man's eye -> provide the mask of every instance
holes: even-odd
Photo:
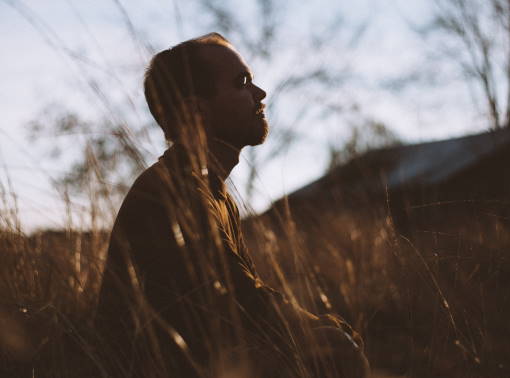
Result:
[[[241,77],[239,81],[239,86],[242,87],[246,86],[250,81],[250,78],[246,75],[245,75]]]

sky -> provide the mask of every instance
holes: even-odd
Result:
[[[141,87],[144,69],[151,55],[146,42],[155,50],[166,48],[183,40],[211,31],[211,17],[193,1],[168,1],[44,0],[30,1],[0,0],[0,45],[4,53],[0,62],[1,85],[0,90],[0,182],[8,192],[15,193],[22,225],[28,230],[44,227],[62,227],[64,205],[52,182],[67,168],[81,137],[45,135],[37,142],[29,138],[27,125],[53,106],[70,109],[88,120],[96,120],[107,114],[118,114],[134,125],[150,122],[144,103]],[[399,87],[398,82],[427,66],[427,74],[436,77],[427,43],[411,29],[430,20],[432,2],[425,0],[365,0],[354,2],[327,0],[309,2],[283,0],[279,3],[280,47],[274,61],[266,62],[256,58],[251,62],[257,83],[271,93],[276,87],[279,79],[319,62],[327,67],[344,68],[350,73],[340,88],[326,95],[330,98],[349,99],[360,106],[363,117],[381,121],[406,142],[416,142],[478,132],[486,127],[473,104],[468,88],[461,80],[442,82],[445,71],[454,70],[451,66],[439,66],[436,80]],[[251,205],[255,211],[261,211],[278,198],[321,176],[327,165],[327,145],[332,139],[339,147],[349,135],[349,126],[361,116],[356,115],[324,119],[309,116],[298,126],[303,138],[289,151],[259,169]],[[291,119],[309,102],[310,95],[321,88],[305,93],[294,93],[281,100],[270,122]],[[336,19],[342,20],[341,32],[325,39],[325,48],[315,56],[306,56],[306,48],[298,47],[315,31],[319,36],[323,27]],[[233,2],[232,12],[249,33],[256,33],[260,22],[251,0]],[[154,160],[164,151],[162,136],[156,132],[143,146],[148,153],[148,161]],[[240,189],[248,174],[245,157],[232,174],[234,182]],[[64,147],[64,160],[57,163],[48,157],[48,151],[56,144]],[[355,48],[349,48],[349,39],[363,24],[367,28]],[[98,82],[107,92],[109,108],[93,89]],[[249,50],[240,41],[235,45],[245,57]],[[12,207],[13,199],[6,198],[2,208]],[[301,50],[297,61],[293,52]],[[269,141],[261,150],[272,147]],[[129,25],[123,13],[129,14]]]

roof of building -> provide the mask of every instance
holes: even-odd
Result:
[[[453,175],[467,169],[482,159],[510,146],[510,128],[444,140],[397,146],[370,151],[346,163],[335,168],[319,179],[294,192],[288,196],[289,200],[300,200],[307,199],[341,182],[348,183],[349,190],[353,191],[361,187],[365,188],[369,187],[378,188],[384,187],[388,190],[394,190],[403,186],[416,185],[437,185],[446,180]]]

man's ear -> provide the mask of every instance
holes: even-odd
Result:
[[[206,99],[196,96],[190,96],[183,99],[183,107],[185,124],[195,126],[190,128],[186,128],[185,132],[191,133],[187,138],[193,138],[199,135],[207,136],[211,132],[210,127],[210,106]]]
[[[207,122],[210,118],[210,107],[209,102],[205,99],[201,97],[195,96],[195,101],[198,111],[201,115],[203,119],[204,122]]]
[[[207,128],[211,116],[210,112],[210,108],[209,104],[207,100],[198,96],[190,96],[184,99],[185,107],[188,113],[188,119],[201,122],[203,126]]]
[[[196,96],[187,96],[183,101],[184,110],[188,113],[187,115],[190,119],[194,116],[198,116],[202,118],[207,118],[209,112],[207,104],[205,100],[200,97]]]

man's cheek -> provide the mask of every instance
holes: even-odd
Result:
[[[232,115],[234,120],[235,118],[236,123],[245,122],[246,122],[246,117],[243,111],[238,107],[234,107],[232,110]]]

